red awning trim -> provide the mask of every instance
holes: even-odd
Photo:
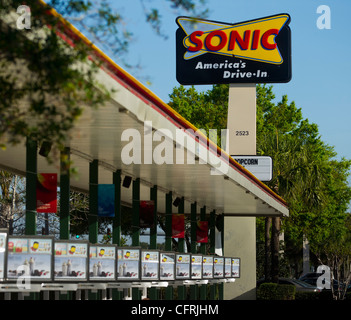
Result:
[[[70,23],[61,16],[53,9],[47,11],[60,19],[63,27],[57,34],[66,42],[74,48],[74,41],[83,41],[93,50],[90,59],[95,62],[97,58],[101,64],[102,63],[101,68],[112,78],[127,89],[170,121],[180,129],[191,129],[195,132],[198,129],[179,114],[126,71],[119,66],[110,58],[98,48]],[[288,206],[286,201],[278,195],[250,172],[238,163],[204,135],[203,136],[201,143],[218,156],[221,156],[229,163],[232,168],[248,179],[268,195],[272,197],[284,206]],[[41,0],[39,0],[45,5],[47,5]]]

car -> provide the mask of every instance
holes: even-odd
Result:
[[[311,272],[309,272],[300,277],[299,280],[307,283],[314,286],[317,286],[317,281],[319,277],[323,275],[323,273]],[[327,280],[324,280],[323,284],[325,285],[323,289],[327,289],[325,290],[331,289],[330,284],[331,283]],[[337,280],[333,279],[332,283],[333,283],[334,290],[337,290],[339,286]],[[344,285],[340,284],[340,288],[344,287],[342,286]]]
[[[279,278],[278,281],[279,284],[290,284],[295,285],[297,293],[298,292],[304,292],[308,291],[313,292],[319,292],[322,290],[316,286],[297,279],[281,278]]]
[[[294,285],[296,289],[296,292],[321,292],[321,288],[320,290],[317,286],[306,283],[306,282],[295,279],[285,278],[278,278],[278,284],[287,284]],[[263,280],[259,280],[257,283],[257,287],[258,289],[259,285],[268,281]]]

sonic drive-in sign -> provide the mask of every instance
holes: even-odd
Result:
[[[291,78],[291,32],[289,27],[290,16],[286,13],[267,17],[234,24],[230,24],[187,17],[178,17],[176,21],[179,27],[176,33],[176,74],[178,82],[185,85],[196,84],[241,83],[271,83],[288,82]]]

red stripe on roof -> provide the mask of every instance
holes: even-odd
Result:
[[[92,48],[94,55],[90,57],[93,60],[97,58],[103,63],[102,67],[106,73],[110,75],[113,79],[128,89],[132,93],[166,117],[179,128],[197,130],[197,128],[189,122],[153,93],[131,75],[119,66],[82,34],[71,24],[61,16],[53,9],[52,9],[47,12],[58,17],[62,24],[61,32],[59,31],[56,33],[67,43],[74,48],[74,41],[84,41],[88,46]],[[284,206],[287,207],[287,202],[278,195],[246,169],[229,156],[214,143],[206,137],[206,144],[208,148],[219,156],[223,157],[231,166],[234,169],[247,178],[268,195],[272,197]]]

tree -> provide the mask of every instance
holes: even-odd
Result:
[[[13,0],[5,0],[0,9],[0,45],[3,49],[0,54],[0,147],[5,149],[7,144],[16,144],[28,137],[39,142],[48,141],[58,150],[62,149],[69,133],[86,107],[96,108],[109,99],[111,92],[95,80],[95,76],[102,63],[95,57],[92,44],[76,36],[70,36],[70,45],[60,38],[69,20],[74,23],[96,44],[112,52],[112,58],[118,58],[127,52],[131,34],[123,28],[123,17],[112,7],[112,3],[105,0],[93,1],[85,0],[51,0],[46,4],[38,0],[25,1],[32,17],[29,31],[16,29],[16,20],[12,14],[12,23],[8,23],[9,13],[14,13],[20,2]],[[206,10],[196,11],[203,8],[205,0],[169,0],[170,7],[193,14],[205,14]],[[158,10],[142,1],[147,22],[161,35],[161,17]],[[53,8],[67,20],[63,19],[50,9]]]
[[[126,55],[132,36],[117,9],[113,9],[114,1],[100,0],[96,1],[84,0],[49,0],[47,4],[38,0],[25,1],[26,8],[30,10],[29,29],[18,27],[16,21],[22,17],[15,10],[24,3],[16,0],[3,0],[0,7],[0,45],[2,49],[0,55],[0,149],[6,149],[6,146],[22,143],[26,139],[36,140],[39,144],[47,141],[56,152],[62,149],[69,137],[69,133],[86,108],[96,108],[104,104],[110,97],[111,92],[96,80],[95,76],[102,63],[95,57],[91,42],[71,34],[67,43],[61,38],[70,22],[74,24],[98,46],[108,51],[111,57],[125,64],[120,58]],[[197,16],[206,14],[205,0],[169,0],[169,7]],[[146,21],[158,34],[162,35],[162,19],[158,9],[154,8],[149,2],[141,1],[145,14]],[[1,215],[8,222],[10,204],[4,201],[10,199],[5,186],[3,189]],[[74,168],[67,159],[66,164],[73,173]],[[51,9],[54,8],[61,16]],[[75,228],[75,223],[73,218],[73,228]],[[118,2],[123,6],[123,1]]]
[[[332,283],[335,278],[337,285],[331,287],[334,299],[344,299],[348,285],[351,279],[350,260],[351,256],[350,220],[350,216],[347,212],[349,202],[351,197],[347,179],[351,164],[349,160],[341,159],[341,161],[331,161],[326,186],[324,205],[321,211],[312,215],[309,221],[309,227],[306,234],[310,241],[311,250],[316,256],[318,263],[330,267]]]
[[[221,129],[225,129],[227,124],[228,96],[229,85],[214,85],[212,90],[208,90],[207,92],[197,92],[194,86],[192,86],[188,89],[181,85],[177,88],[174,88],[172,93],[170,95],[170,100],[169,105],[199,129],[204,129],[210,140],[215,140],[209,134],[209,129],[216,129],[219,133]],[[221,147],[221,139],[220,135],[217,135],[217,141],[213,141]]]
[[[351,199],[347,178],[349,174],[350,162],[344,159],[340,161],[335,159],[336,154],[333,149],[322,141],[318,131],[318,126],[302,116],[302,110],[296,107],[294,102],[289,103],[286,95],[277,103],[272,102],[275,98],[273,93],[272,86],[258,85],[256,89],[257,113],[257,154],[271,156],[273,161],[273,179],[266,184],[289,203],[290,216],[284,219],[276,218],[257,219],[258,233],[258,243],[265,243],[265,273],[265,277],[277,282],[278,275],[287,270],[281,268],[279,236],[282,228],[285,235],[285,246],[284,259],[291,259],[295,260],[300,251],[303,235],[313,238],[316,233],[324,232],[327,227],[326,221],[341,221],[339,216],[344,214]],[[199,94],[194,87],[187,89],[183,87],[175,88],[170,96],[170,105],[183,116],[197,127],[207,129],[211,128],[222,129],[226,127],[226,122],[228,98],[228,85],[215,85],[212,90]],[[298,265],[295,273],[298,274]]]
[[[7,143],[12,144],[18,144],[26,137],[39,142],[48,141],[53,144],[56,148],[61,149],[67,138],[68,132],[81,114],[85,106],[95,107],[102,104],[109,96],[109,92],[101,85],[95,81],[94,75],[98,67],[98,63],[88,63],[88,57],[91,52],[91,48],[79,38],[73,39],[74,51],[58,36],[63,28],[63,23],[59,16],[47,13],[49,8],[38,1],[28,1],[32,16],[38,18],[32,19],[31,30],[18,30],[15,26],[15,19],[12,23],[6,23],[4,19],[0,19],[0,44],[3,49],[0,54],[0,96],[1,100],[0,109],[1,120],[0,131],[1,146],[5,148]],[[16,2],[8,1],[0,8],[0,13],[3,18],[14,9]]]
[[[10,234],[12,234],[16,223],[22,216],[23,209],[24,205],[24,201],[23,197],[24,189],[23,179],[17,175],[9,173],[5,171],[0,171],[0,192],[1,190],[0,199],[0,227],[8,229]]]

